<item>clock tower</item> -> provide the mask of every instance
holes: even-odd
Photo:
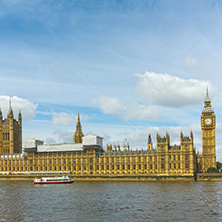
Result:
[[[215,115],[213,110],[211,106],[211,101],[208,94],[208,90],[207,88],[206,97],[204,103],[204,108],[202,112],[201,118],[202,138],[202,172],[207,172],[208,168],[213,167],[217,168],[216,167],[216,159],[215,140],[215,126],[216,124],[215,119]]]

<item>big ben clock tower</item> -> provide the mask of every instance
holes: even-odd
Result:
[[[202,172],[207,172],[208,168],[213,167],[217,168],[216,167],[216,163],[215,136],[215,124],[216,126],[215,119],[215,115],[213,110],[211,106],[211,101],[208,94],[208,90],[207,88],[206,97],[204,103],[204,108],[202,112],[201,118],[202,138]]]

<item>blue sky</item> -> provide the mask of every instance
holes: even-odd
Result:
[[[30,138],[43,139],[46,143],[71,142],[75,128],[77,114],[80,113],[84,134],[94,134],[104,137],[104,145],[118,143],[122,145],[126,138],[132,149],[141,148],[146,148],[148,134],[151,133],[155,144],[156,132],[164,136],[167,131],[171,136],[171,144],[178,144],[181,129],[188,136],[191,129],[194,133],[195,145],[198,151],[201,151],[201,138],[200,117],[203,107],[207,85],[217,120],[216,136],[217,140],[217,159],[222,161],[222,139],[221,90],[222,82],[221,78],[222,70],[222,3],[217,0],[175,1],[155,0],[136,0],[118,1],[112,0],[80,1],[23,1],[1,0],[0,5],[0,76],[1,80],[0,101],[4,116],[8,113],[8,95],[12,95],[12,106],[16,117],[19,108],[23,115],[23,139]]]

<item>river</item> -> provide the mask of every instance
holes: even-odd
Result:
[[[181,221],[214,221],[212,222],[222,221],[222,182],[74,182],[73,184],[49,185],[34,185],[29,181],[0,181],[0,221],[69,221],[93,221],[97,222],[102,221]]]

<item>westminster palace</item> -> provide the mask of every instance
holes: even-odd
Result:
[[[7,172],[62,172],[67,171],[73,174],[80,175],[114,175],[118,174],[125,175],[137,174],[158,175],[169,175],[192,176],[198,172],[207,172],[208,168],[216,166],[215,135],[215,124],[216,126],[215,116],[207,90],[204,102],[204,107],[201,116],[202,142],[202,154],[197,153],[194,144],[194,137],[191,131],[189,136],[185,136],[181,131],[180,136],[180,145],[170,145],[170,135],[167,134],[163,136],[156,134],[156,147],[153,146],[151,135],[148,135],[147,145],[145,149],[137,150],[131,150],[128,144],[123,144],[122,150],[119,145],[107,145],[106,151],[103,148],[103,138],[95,135],[83,135],[79,114],[75,133],[73,137],[73,143],[51,144],[46,144],[42,141],[34,139],[28,139],[23,142],[23,152],[22,149],[22,116],[20,111],[18,115],[18,121],[15,119],[11,106],[7,118],[3,119],[1,110],[0,113],[0,172]]]

